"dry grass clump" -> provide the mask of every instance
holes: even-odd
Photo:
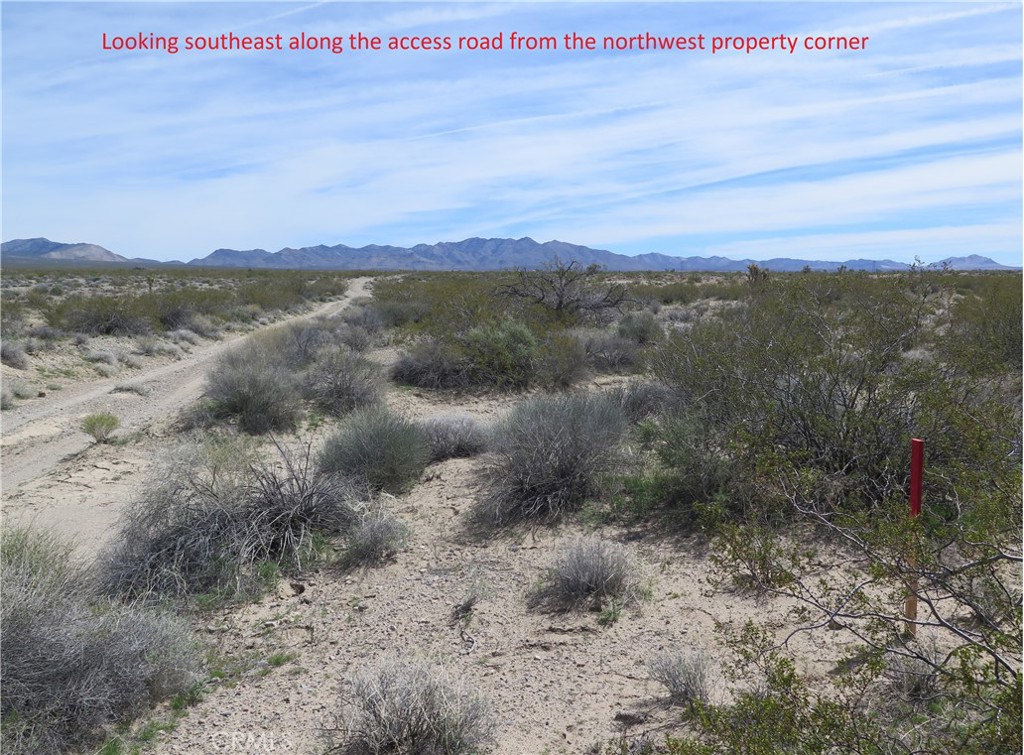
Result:
[[[480,752],[493,741],[494,721],[489,705],[479,692],[461,679],[452,677],[444,670],[434,669],[422,662],[391,661],[356,676],[352,682],[352,705],[345,743],[335,749],[350,755],[384,755],[389,752],[407,755],[467,755]]]
[[[710,696],[710,675],[711,663],[706,654],[701,651],[686,653],[676,650],[671,650],[657,655],[650,659],[647,665],[652,678],[666,687],[673,703],[680,704],[691,704],[695,702],[708,703]]]
[[[235,441],[183,447],[146,488],[144,493],[125,509],[114,544],[101,556],[103,587],[111,594],[132,596],[161,595],[178,596],[206,593],[228,597],[257,593],[277,570],[301,571],[304,564],[319,557],[325,536],[345,532],[355,519],[354,503],[361,493],[342,479],[313,473],[307,456],[298,459],[280,449],[280,461],[274,466],[257,462],[249,449]]]
[[[393,413],[385,407],[373,407],[355,411],[339,430],[326,441],[318,457],[318,468],[322,473],[341,476],[367,485],[374,490],[397,494],[409,487],[419,476],[429,461],[430,451],[424,432],[416,423]]]
[[[246,433],[257,434],[280,431],[289,431],[295,428],[300,414],[300,389],[298,378],[282,365],[264,345],[254,341],[227,352],[218,358],[208,375],[205,394],[210,402],[210,408],[216,416],[237,418],[239,429]]]
[[[24,370],[29,368],[29,361],[24,347],[20,344],[8,341],[4,341],[0,343],[0,362],[16,369]]]
[[[420,423],[430,448],[431,461],[440,461],[453,458],[470,457],[480,454],[486,449],[488,442],[488,433],[473,416],[462,414],[453,414],[428,418]]]
[[[384,394],[384,383],[379,367],[348,349],[336,349],[328,348],[320,352],[306,373],[305,380],[305,390],[307,397],[313,401],[317,408],[329,415],[337,417],[342,416],[356,409],[377,405],[382,402]]]
[[[597,538],[590,537],[575,540],[561,548],[530,600],[531,605],[555,611],[566,611],[583,608],[600,610],[613,602],[622,605],[636,603],[647,594],[647,579],[642,566],[631,548]]]
[[[84,572],[73,563],[71,545],[50,535],[23,529],[4,529],[0,543],[2,574],[0,610],[0,681],[4,693],[0,701],[4,752],[16,754],[66,752],[95,744],[103,735],[104,726],[131,720],[160,699],[187,689],[194,683],[200,662],[197,647],[183,621],[153,610],[96,599]]]
[[[380,506],[366,510],[347,534],[346,541],[347,545],[343,560],[345,567],[381,565],[393,559],[409,539],[411,532],[407,525],[384,508]]]
[[[616,468],[619,458],[619,445],[626,429],[626,422],[619,407],[605,397],[579,394],[567,394],[530,399],[519,404],[495,430],[493,442],[494,455],[486,471],[491,483],[491,492],[477,505],[476,514],[484,522],[499,525],[517,520],[556,518],[579,507],[586,499],[599,491],[605,477]]]

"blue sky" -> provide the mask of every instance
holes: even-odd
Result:
[[[96,3],[2,2],[3,239],[45,236],[56,241],[97,243],[126,256],[187,260],[221,247],[279,249],[324,243],[413,245],[478,236],[556,239],[631,254],[646,252],[761,259],[780,256],[835,260],[863,257],[930,261],[975,253],[1020,266],[1022,243],[1022,12],[1020,3],[383,3]],[[101,50],[102,35],[292,35],[348,35],[357,31],[382,36],[531,35],[629,35],[643,33],[716,36],[869,36],[866,51],[725,53],[664,51],[440,52],[117,52]]]

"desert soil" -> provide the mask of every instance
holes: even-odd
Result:
[[[484,541],[468,536],[461,518],[486,483],[483,458],[432,464],[412,491],[387,503],[413,529],[410,541],[392,564],[355,573],[325,568],[282,582],[276,592],[253,604],[199,615],[197,627],[205,640],[240,671],[227,683],[213,683],[202,701],[151,746],[156,753],[322,753],[328,751],[327,735],[345,713],[351,675],[390,658],[419,658],[446,668],[452,677],[476,685],[491,703],[497,721],[496,742],[490,751],[499,755],[584,752],[593,745],[646,734],[656,741],[679,729],[680,711],[668,705],[664,689],[649,677],[646,662],[666,649],[703,650],[717,663],[713,697],[725,702],[736,687],[719,669],[726,658],[715,622],[738,630],[749,618],[770,624],[782,639],[793,628],[788,603],[736,593],[718,580],[707,554],[694,541],[617,527],[601,527],[600,536],[630,544],[640,554],[652,580],[652,597],[603,626],[595,613],[550,614],[527,609],[527,596],[561,543],[588,533],[582,524],[525,531]],[[240,339],[235,338],[197,347],[181,360],[141,368],[130,379],[151,389],[147,396],[110,391],[121,379],[98,379],[71,386],[3,413],[3,524],[30,522],[74,536],[83,557],[93,556],[108,538],[124,503],[145,483],[148,472],[176,443],[173,418],[202,394],[204,374],[213,359]],[[491,422],[522,397],[453,397],[391,387],[388,404],[415,419],[457,410]],[[796,636],[790,644],[812,678],[832,670],[845,634],[824,629]],[[77,429],[83,415],[108,410],[120,416],[125,445],[98,445]],[[355,279],[346,296],[304,316],[336,313],[369,291],[369,279]],[[482,595],[467,621],[453,621],[453,608],[474,591]],[[386,364],[397,356],[393,347],[371,351],[370,357]]]

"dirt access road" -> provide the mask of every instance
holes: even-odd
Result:
[[[3,412],[0,446],[0,490],[5,520],[26,518],[55,526],[69,534],[88,535],[91,528],[77,516],[81,495],[103,498],[124,492],[116,483],[138,478],[135,473],[149,466],[154,448],[145,440],[121,449],[119,454],[109,454],[78,428],[83,417],[95,412],[112,412],[121,420],[120,434],[160,435],[159,430],[176,417],[179,411],[202,396],[207,368],[219,356],[239,343],[252,332],[198,346],[180,360],[135,371],[127,382],[149,389],[146,397],[130,393],[111,393],[116,385],[126,382],[125,376],[77,384]],[[278,321],[275,325],[318,316],[332,316],[344,310],[357,298],[369,295],[370,277],[353,278],[344,296],[304,314]],[[105,483],[114,483],[112,490],[105,489]]]

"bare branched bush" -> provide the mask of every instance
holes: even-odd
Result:
[[[481,453],[486,449],[488,442],[488,433],[473,416],[462,414],[435,416],[420,423],[429,445],[431,461],[437,461],[462,457],[471,457]]]
[[[485,522],[498,525],[516,520],[556,518],[577,508],[588,497],[599,491],[605,477],[616,468],[619,458],[618,448],[627,426],[620,409],[605,397],[568,394],[531,399],[518,405],[496,429],[493,442],[494,454],[485,472],[491,486],[490,493],[478,504],[476,514]]]
[[[408,540],[410,533],[410,528],[381,505],[369,509],[362,514],[347,535],[346,541],[347,545],[343,560],[346,567],[381,565],[394,558]]]
[[[263,346],[257,343],[250,343],[226,353],[218,359],[208,374],[205,395],[210,400],[212,409],[217,415],[237,418],[239,429],[251,434],[293,430],[296,425],[300,411],[298,378],[281,365]]]
[[[357,675],[352,682],[352,704],[345,743],[335,750],[351,755],[384,755],[388,753],[401,753],[409,755],[467,755],[477,753],[493,741],[494,722],[489,706],[480,693],[460,679],[451,677],[446,671],[432,668],[423,662],[389,661],[373,670]]]
[[[632,549],[619,544],[593,537],[574,540],[562,547],[538,587],[530,597],[530,605],[554,611],[566,611],[583,608],[600,610],[613,601],[621,605],[637,603],[647,593],[647,581],[643,567]]]
[[[380,404],[383,399],[384,387],[379,368],[364,358],[346,349],[327,348],[320,352],[305,375],[305,393],[320,410],[332,416],[342,416],[356,409]]]
[[[311,471],[308,452],[300,459],[282,450],[280,462],[275,466],[258,463],[250,451],[236,443],[183,447],[123,513],[117,536],[100,560],[104,589],[111,594],[143,597],[150,593],[173,596],[212,593],[228,597],[256,592],[263,586],[260,565],[272,563],[289,571],[298,571],[318,554],[318,537],[345,531],[355,519],[353,504],[361,494],[341,478],[318,475]]]
[[[318,457],[318,469],[325,474],[337,475],[364,483],[373,489],[395,494],[400,493],[418,479],[429,460],[430,449],[423,431],[417,424],[382,407],[374,407],[354,412],[340,429],[326,441]]]
[[[678,650],[671,650],[657,655],[650,659],[647,665],[651,677],[666,687],[673,703],[680,704],[691,704],[695,702],[708,703],[710,696],[710,672],[711,664],[707,655],[701,651],[695,651],[691,653],[684,653]]]
[[[2,600],[0,604],[0,681],[2,685],[3,751],[16,754],[64,752],[96,743],[110,724],[129,721],[160,699],[189,688],[197,679],[199,651],[184,622],[171,616],[136,606],[115,604],[96,598],[86,574],[72,561],[72,545],[46,534],[22,529],[5,529],[2,536]]]

